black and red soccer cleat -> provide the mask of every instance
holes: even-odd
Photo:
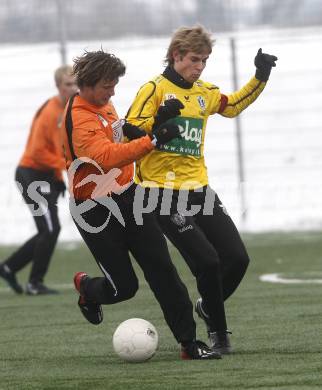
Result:
[[[181,350],[181,358],[184,360],[203,360],[218,359],[222,359],[221,354],[209,347],[203,342],[198,340],[196,340],[189,343],[182,345]]]
[[[84,317],[91,323],[96,325],[100,324],[103,320],[103,313],[101,305],[93,301],[87,300],[84,295],[84,284],[88,282],[91,278],[84,272],[79,272],[74,275],[74,283],[76,291],[79,293],[78,305]]]

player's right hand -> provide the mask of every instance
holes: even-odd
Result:
[[[138,127],[127,122],[125,122],[122,127],[123,131],[123,134],[130,140],[132,140],[140,138],[148,134],[143,130]]]

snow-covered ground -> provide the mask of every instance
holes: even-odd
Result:
[[[206,140],[206,153],[210,182],[217,191],[239,228],[246,231],[305,229],[322,229],[322,59],[321,54],[322,30],[310,30],[277,30],[256,31],[236,34],[239,86],[243,85],[254,73],[253,59],[259,47],[265,52],[276,54],[280,58],[265,90],[258,100],[241,115],[243,153],[245,172],[245,182],[243,186],[246,202],[246,220],[241,219],[240,186],[238,176],[238,162],[235,132],[235,120],[224,118],[217,115],[209,119]],[[22,242],[35,230],[32,219],[14,183],[14,172],[24,147],[32,118],[37,108],[50,96],[56,93],[53,81],[53,72],[60,64],[59,48],[57,44],[35,45],[1,45],[0,56],[0,132],[0,243]],[[96,50],[102,47],[120,57],[127,64],[127,73],[120,81],[114,101],[120,116],[124,116],[139,87],[150,78],[160,73],[169,39],[132,39],[114,41],[69,43],[68,48],[68,57],[70,61],[85,50]],[[231,56],[229,35],[218,35],[216,45],[202,78],[219,86],[224,94],[233,91],[231,71]],[[73,240],[79,237],[69,215],[66,197],[59,202],[62,227],[61,240]]]

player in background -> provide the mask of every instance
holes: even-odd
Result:
[[[74,277],[75,287],[79,294],[78,305],[85,318],[93,324],[99,324],[103,319],[102,305],[114,304],[129,299],[134,296],[138,288],[138,281],[129,256],[130,251],[143,271],[144,276],[160,305],[167,323],[176,339],[182,346],[182,359],[212,359],[222,357],[196,338],[196,326],[193,317],[193,307],[186,288],[179,277],[170,257],[165,239],[153,213],[144,215],[143,225],[137,225],[134,217],[133,206],[136,186],[133,182],[133,162],[158,148],[158,144],[164,144],[180,135],[178,126],[170,124],[155,128],[151,135],[123,144],[123,133],[127,137],[142,131],[133,125],[119,126],[118,117],[110,99],[115,93],[115,88],[120,78],[125,72],[125,67],[121,60],[109,53],[100,50],[95,52],[86,52],[74,61],[74,72],[80,93],[71,98],[67,105],[62,135],[67,162],[70,194],[70,211],[77,228],[93,256],[102,273],[101,277],[90,277],[84,272],[77,272]]]
[[[23,293],[23,287],[17,282],[16,273],[32,262],[31,270],[26,288],[26,294],[31,295],[53,294],[58,292],[49,288],[43,283],[56,244],[60,229],[57,206],[58,195],[64,195],[66,187],[63,180],[62,171],[65,167],[60,135],[63,111],[67,100],[75,93],[77,89],[71,66],[66,65],[58,68],[55,72],[54,76],[58,94],[45,102],[38,110],[33,119],[28,140],[24,152],[17,168],[15,178],[24,199],[32,213],[38,232],[28,240],[0,265],[0,275],[17,294]]]
[[[263,90],[277,58],[271,55],[264,54],[260,48],[255,58],[256,74],[239,90],[227,95],[222,93],[219,88],[211,83],[202,81],[200,77],[205,68],[214,43],[210,33],[206,29],[200,26],[179,28],[173,35],[166,56],[167,65],[163,73],[143,85],[137,94],[127,116],[129,122],[140,127],[149,133],[161,123],[174,123],[179,126],[181,137],[161,146],[137,162],[136,182],[151,189],[154,186],[162,189],[159,205],[159,220],[163,230],[167,236],[178,249],[195,276],[200,297],[196,302],[195,311],[205,321],[210,341],[214,350],[224,354],[232,352],[225,312],[224,301],[232,295],[244,276],[249,262],[249,258],[237,229],[218,196],[209,186],[206,166],[203,154],[207,119],[211,115],[218,114],[230,118],[236,116],[253,103]],[[171,112],[180,109],[181,115],[171,120]],[[164,206],[167,199],[172,201],[172,206],[167,213]],[[187,211],[197,206],[199,211],[190,216]]]

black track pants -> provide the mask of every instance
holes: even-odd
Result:
[[[177,201],[178,193],[174,195],[174,204],[170,215],[162,215],[158,216],[161,227],[169,239],[178,249],[196,278],[198,290],[203,300],[203,307],[209,315],[213,324],[213,330],[222,330],[227,329],[224,302],[236,289],[244,276],[249,262],[249,258],[244,245],[235,226],[218,197],[209,187],[205,187],[201,193],[189,191],[188,200],[188,205],[198,205],[202,207],[195,216],[183,216],[177,213]],[[213,206],[210,215],[204,215],[204,210],[206,191],[210,194],[213,200]],[[209,214],[209,207],[207,213]]]
[[[32,212],[33,216],[38,232],[13,253],[5,262],[12,272],[17,272],[32,261],[32,267],[29,279],[30,282],[42,282],[47,271],[57,240],[60,230],[60,226],[58,216],[57,203],[58,193],[53,186],[53,177],[51,173],[42,172],[31,168],[18,167],[16,171],[16,180],[22,191],[23,198],[30,210],[38,211],[40,215],[36,215]],[[49,184],[44,186],[50,192],[41,192],[41,189],[33,187],[34,181],[41,181]]]
[[[138,288],[138,281],[129,256],[129,250],[143,271],[145,278],[159,303],[163,312],[166,321],[178,342],[190,340],[195,338],[196,327],[193,317],[193,308],[186,288],[179,277],[170,257],[164,236],[154,214],[144,214],[143,225],[137,225],[133,216],[133,200],[135,185],[132,185],[126,192],[119,196],[112,195],[124,219],[125,227],[120,223],[114,215],[110,216],[110,212],[105,206],[98,203],[90,210],[82,214],[87,226],[75,217],[75,206],[71,200],[70,208],[74,221],[81,235],[94,257],[104,276],[92,278],[85,287],[86,298],[102,304],[112,304],[129,299],[134,296]],[[77,201],[78,206],[82,203]]]

